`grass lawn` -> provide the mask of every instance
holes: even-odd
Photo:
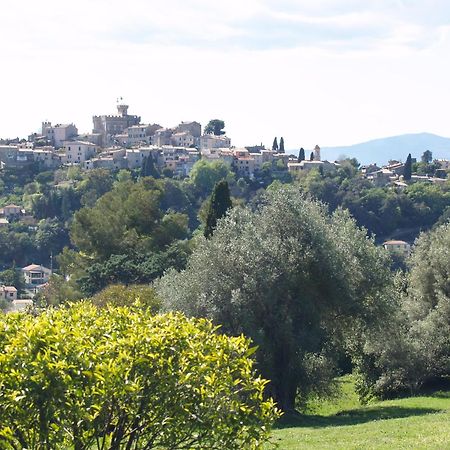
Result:
[[[354,392],[352,377],[344,377],[340,380],[341,386],[341,395],[335,401],[319,402],[310,406],[307,414],[293,419],[281,421],[273,432],[272,442],[278,445],[280,449],[372,449],[450,449],[450,392],[438,392],[425,396],[405,398],[371,403],[365,406],[360,405]]]

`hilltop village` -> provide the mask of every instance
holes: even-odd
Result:
[[[40,134],[31,134],[26,141],[10,142],[6,145],[0,145],[0,162],[3,168],[23,168],[29,165],[37,164],[43,168],[53,170],[62,166],[77,165],[86,170],[101,168],[113,170],[127,169],[133,170],[142,168],[145,158],[151,157],[157,169],[177,177],[187,177],[198,159],[226,161],[241,176],[253,178],[256,172],[262,170],[265,163],[279,162],[276,167],[290,171],[306,170],[323,164],[327,169],[335,165],[320,161],[320,149],[317,145],[310,160],[302,162],[296,157],[287,155],[283,148],[276,147],[268,149],[261,145],[238,148],[232,147],[230,138],[220,129],[210,129],[202,133],[202,125],[195,121],[182,123],[172,128],[166,128],[156,124],[142,124],[140,116],[128,114],[128,105],[117,104],[117,115],[107,115],[93,116],[93,133],[80,134],[75,124],[55,124],[43,122]]]
[[[255,202],[262,191],[284,184],[297,184],[306,194],[327,204],[332,210],[341,207],[348,209],[360,225],[377,238],[377,243],[391,253],[397,265],[402,264],[419,232],[450,216],[449,160],[433,160],[431,152],[426,150],[419,161],[410,155],[403,161],[391,161],[381,168],[375,164],[360,166],[355,159],[345,158],[338,161],[323,160],[319,145],[307,150],[301,148],[293,154],[286,152],[284,138],[276,138],[268,149],[262,144],[236,148],[226,134],[224,121],[213,119],[203,129],[199,121],[183,122],[171,128],[141,123],[141,117],[128,114],[128,105],[118,103],[116,115],[93,116],[92,133],[80,133],[75,124],[54,124],[43,121],[41,132],[30,134],[27,139],[0,140],[0,300],[7,308],[20,309],[32,305],[34,297],[54,297],[55,280],[59,280],[58,290],[70,286],[75,297],[93,294],[112,282],[150,282],[172,266],[182,268],[190,249],[170,253],[174,244],[183,246],[206,226],[205,217],[215,183],[222,179],[228,180],[235,204]],[[109,212],[100,210],[107,203],[122,197],[122,204],[116,205],[109,225],[103,220]],[[142,263],[142,245],[145,240],[153,269],[148,273],[148,261]],[[120,210],[134,191],[136,198],[130,209]],[[132,268],[127,276],[118,275],[128,262]],[[117,267],[108,266],[119,257],[124,258]],[[104,238],[101,248],[94,248]],[[98,212],[99,223],[93,222]],[[146,176],[154,180],[151,185]],[[154,197],[145,198],[151,192]]]
[[[213,161],[222,160],[229,164],[238,176],[254,178],[256,173],[272,166],[274,161],[277,170],[286,171],[292,174],[319,168],[324,171],[332,171],[339,167],[339,162],[322,160],[320,146],[306,152],[302,149],[299,155],[287,154],[281,137],[279,146],[276,139],[271,148],[266,148],[263,144],[236,148],[231,145],[231,139],[220,129],[211,128],[202,132],[202,125],[195,121],[182,123],[170,129],[156,124],[143,124],[140,116],[128,114],[129,105],[117,104],[117,115],[105,115],[93,116],[93,133],[80,134],[75,124],[54,124],[47,122],[42,123],[41,133],[33,133],[25,140],[0,140],[0,160],[1,168],[19,169],[36,164],[42,169],[54,170],[62,166],[76,165],[86,170],[101,168],[112,170],[128,169],[133,170],[142,168],[145,158],[150,156],[158,170],[177,177],[187,177],[196,161],[200,159]],[[403,186],[404,162],[392,161],[387,166],[379,167],[375,164],[360,167],[362,175],[379,186],[394,183],[398,186]],[[412,181],[440,182],[450,166],[449,160],[439,160],[442,172],[436,177],[427,175],[412,175]]]

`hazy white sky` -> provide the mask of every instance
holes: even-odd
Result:
[[[142,121],[172,126],[183,120],[199,120],[203,125],[211,118],[222,118],[234,145],[271,144],[274,136],[284,136],[287,148],[351,144],[373,138],[404,133],[427,131],[450,137],[450,1],[442,0],[159,0],[0,0],[0,32],[1,82],[0,137],[24,137],[39,129],[41,121],[49,120],[55,123],[75,122],[81,132],[92,131],[92,114],[115,114],[116,97],[122,96],[130,106],[129,113],[141,115]]]

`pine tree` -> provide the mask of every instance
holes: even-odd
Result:
[[[304,160],[305,160],[305,152],[304,148],[300,148],[299,154],[298,157],[298,162],[300,162]]]
[[[409,181],[407,180],[411,180],[412,170],[412,161],[411,154],[409,153],[405,163],[404,170],[404,180]]]
[[[273,151],[277,152],[279,147],[278,148],[278,144],[277,137],[275,137],[273,142],[272,149]]]
[[[283,136],[282,138],[281,136],[280,140],[279,153],[285,153],[284,140]]]
[[[310,157],[310,161],[314,161],[314,152],[311,152]]]
[[[227,212],[232,206],[230,195],[229,188],[227,181],[221,180],[215,185],[210,201],[204,234],[206,238],[211,237],[217,225],[217,220],[225,216]]]

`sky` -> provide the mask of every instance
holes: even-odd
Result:
[[[129,113],[140,115],[143,123],[157,123],[169,127],[188,120],[196,120],[204,125],[213,118],[225,120],[227,134],[235,146],[263,144],[270,146],[275,136],[284,136],[286,148],[344,145],[405,133],[428,132],[450,137],[450,2],[446,0],[168,0],[1,0],[0,5],[1,19],[0,34],[0,137],[24,137],[39,130],[43,120],[55,123],[75,123],[81,133],[92,131],[92,115],[115,114],[117,98],[122,97],[129,106]]]

